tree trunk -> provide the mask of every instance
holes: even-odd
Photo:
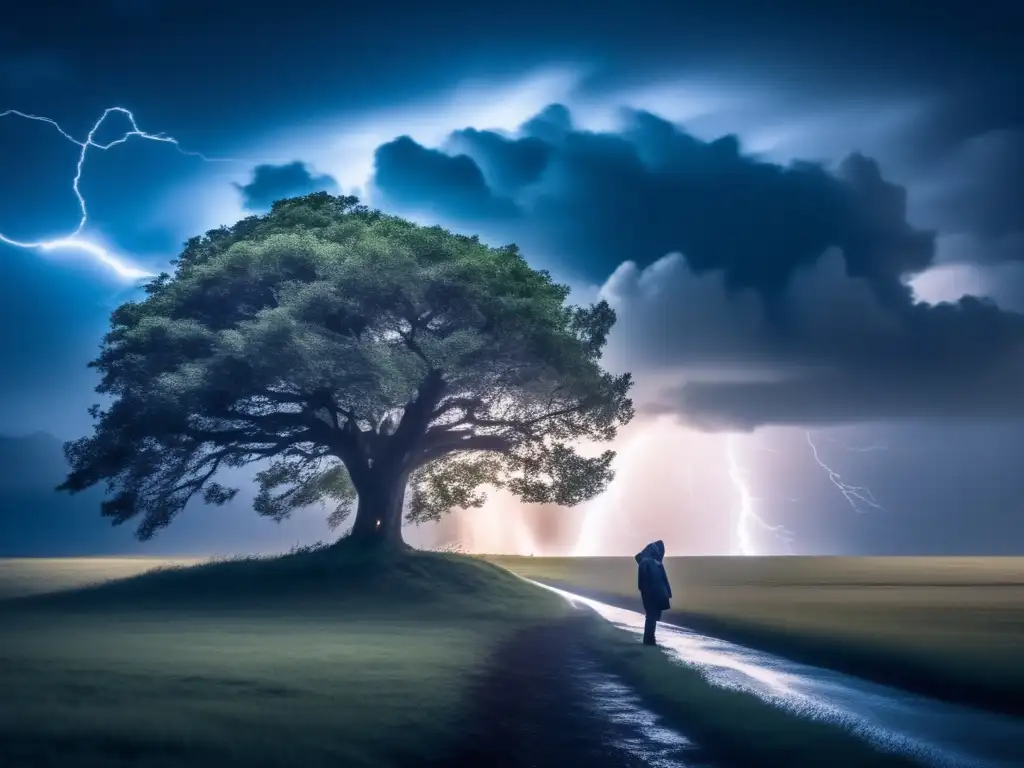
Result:
[[[356,516],[350,536],[355,541],[364,546],[372,546],[387,544],[400,546],[404,544],[401,530],[403,518],[403,502],[408,479],[406,475],[392,476],[375,475],[363,484],[363,488],[359,493]]]
[[[359,459],[356,468],[346,462],[358,495],[357,513],[350,538],[360,546],[374,546],[386,544],[402,547],[404,543],[402,537],[403,505],[406,488],[413,466],[410,460],[421,444],[426,433],[433,409],[442,397],[446,386],[441,370],[434,369],[430,371],[419,387],[416,397],[406,405],[402,418],[392,434],[388,436],[383,448],[378,448],[364,466]]]

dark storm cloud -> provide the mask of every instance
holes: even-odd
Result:
[[[538,181],[550,158],[551,146],[540,138],[529,138],[516,142],[508,142],[504,137],[489,131],[466,129],[451,134],[450,141],[451,148],[457,152],[461,149],[479,160],[475,161],[465,155],[462,164],[473,169],[466,172],[472,175],[479,188],[487,194],[488,185],[500,193],[507,193]],[[401,159],[396,147],[391,146],[378,157],[390,159],[399,165],[392,171],[401,174],[408,173],[401,166]],[[407,152],[429,152],[408,139]],[[441,153],[434,153],[440,156],[434,160],[446,166],[450,164],[450,157]],[[483,180],[485,173],[489,183]]]
[[[475,219],[502,220],[516,215],[518,211],[512,201],[493,194],[480,168],[474,160],[465,154],[449,155],[440,151],[423,147],[407,136],[402,136],[378,149],[376,156],[376,176],[379,186],[391,204],[416,212],[433,213],[443,216],[453,211],[460,211],[460,216]]]
[[[630,264],[623,265],[601,289],[616,308],[620,318],[610,341],[612,366],[646,372],[678,372],[687,383],[646,392],[646,410],[653,413],[673,412],[702,429],[750,428],[770,424],[812,425],[907,419],[961,420],[1001,418],[1024,414],[1024,357],[1024,316],[1004,311],[990,301],[969,297],[935,306],[921,303],[883,304],[865,280],[848,278],[840,255],[834,249],[816,266],[795,276],[787,295],[784,322],[775,322],[752,291],[726,292],[719,276],[694,276],[676,254],[642,271]]]
[[[677,413],[685,423],[709,431],[749,430],[769,425],[814,426],[883,421],[889,422],[931,420],[954,422],[968,419],[998,422],[1024,415],[1021,394],[1024,372],[1017,363],[1014,367],[977,374],[968,369],[950,371],[946,378],[936,378],[936,371],[899,371],[878,376],[878,371],[850,369],[767,382],[697,382],[683,385],[675,393],[667,392],[648,413]]]
[[[992,278],[991,295],[1017,297],[1010,300],[1013,306],[1020,306],[1020,297],[1024,296],[1024,281],[1006,282],[1005,278],[996,276],[1000,267],[1024,265],[1024,171],[1024,129],[999,128],[974,135],[957,144],[941,162],[937,163],[931,174],[926,174],[923,184],[924,202],[931,220],[940,221],[948,234],[940,243],[939,258],[944,263],[975,264],[997,269]]]
[[[829,246],[842,247],[850,275],[868,279],[881,295],[903,294],[899,276],[922,270],[932,262],[932,234],[915,230],[905,221],[906,191],[884,180],[876,163],[856,154],[845,160],[837,175],[809,162],[783,167],[744,154],[733,135],[704,143],[650,112],[627,112],[623,131],[603,134],[572,129],[566,109],[558,106],[527,122],[515,138],[484,131],[462,130],[451,137],[449,144],[465,154],[446,154],[403,138],[378,148],[375,185],[389,203],[417,210],[425,204],[448,220],[469,221],[524,243],[540,243],[546,253],[566,254],[572,268],[600,280],[626,259],[645,266],[671,251],[682,251],[694,272],[721,271],[731,288],[752,288],[766,295],[779,295],[796,268],[814,263]]]
[[[886,179],[876,161],[852,153],[834,170],[806,161],[782,166],[745,154],[735,136],[704,142],[652,113],[628,112],[620,132],[591,132],[575,129],[565,108],[554,107],[524,125],[515,137],[469,129],[451,135],[447,152],[421,147],[407,137],[378,148],[375,186],[389,203],[419,212],[426,207],[446,220],[543,255],[561,255],[560,269],[599,281],[628,261],[604,286],[619,310],[623,366],[693,373],[688,387],[660,398],[658,407],[672,409],[705,428],[783,423],[827,423],[910,417],[962,418],[1022,413],[1024,318],[974,297],[938,306],[915,303],[905,280],[934,264],[936,236],[907,222],[907,191]]]
[[[1006,247],[1007,243],[1024,236],[1024,130],[997,129],[971,137],[959,144],[937,170],[939,188],[932,201],[937,216],[955,230],[973,232],[980,241],[973,260],[982,261],[1024,260],[1024,247]]]
[[[295,161],[290,163],[279,165],[264,164],[255,167],[252,180],[246,185],[234,184],[242,195],[243,205],[247,210],[260,212],[268,210],[275,201],[285,198],[299,196],[318,191],[336,192],[338,188],[337,182],[329,175],[316,176],[306,164],[300,161]]]

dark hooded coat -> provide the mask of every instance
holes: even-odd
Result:
[[[650,543],[639,553],[635,557],[638,567],[638,588],[640,592],[645,612],[649,614],[655,613],[669,609],[672,592],[663,563],[665,551],[664,543],[660,540]]]

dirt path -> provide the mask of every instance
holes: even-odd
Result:
[[[465,739],[457,751],[435,764],[435,768],[462,766],[492,766],[496,768],[544,768],[548,766],[587,766],[594,768],[702,766],[694,746],[683,737],[659,725],[625,686],[599,669],[583,647],[581,619],[572,618],[526,629],[500,649],[475,687],[472,714],[465,724]]]

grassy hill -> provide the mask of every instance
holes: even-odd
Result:
[[[0,765],[65,766],[151,766],[318,765],[375,766],[416,764],[434,757],[452,740],[472,676],[497,644],[523,626],[565,615],[567,608],[556,596],[545,596],[489,564],[467,558],[411,552],[387,559],[328,549],[275,558],[255,558],[159,569],[98,585],[0,601]],[[94,567],[81,578],[94,581],[101,571]]]

